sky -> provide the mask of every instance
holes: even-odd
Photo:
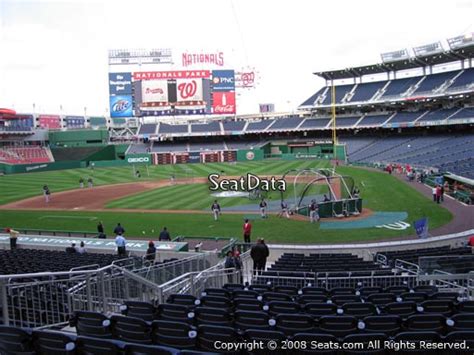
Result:
[[[379,63],[381,53],[417,46],[442,40],[446,47],[445,39],[474,31],[474,0],[277,0],[192,0],[154,1],[136,0],[130,1],[112,0],[82,1],[66,0],[46,1],[0,0],[0,107],[14,108],[18,112],[79,114],[96,115],[106,114],[108,109],[108,50],[126,48],[171,48],[175,54],[182,52],[224,52],[227,69],[253,68],[258,74],[257,87],[251,90],[243,90],[238,93],[237,109],[239,114],[257,113],[259,103],[274,103],[277,111],[291,111],[325,84],[312,72]]]

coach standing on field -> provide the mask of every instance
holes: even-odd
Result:
[[[217,221],[218,219],[218,217],[221,211],[221,208],[216,199],[213,204],[211,206],[211,211],[213,212],[214,220]]]

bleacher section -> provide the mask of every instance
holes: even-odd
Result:
[[[423,112],[398,112],[386,123],[390,124],[397,123],[404,123],[413,122],[422,115],[425,113]]]
[[[111,264],[114,260],[119,260],[118,256],[114,254],[109,254],[87,253],[82,254],[74,253],[67,253],[64,251],[60,251],[33,249],[16,249],[14,250],[0,250],[0,275],[13,274],[20,274],[44,272],[66,271],[76,267],[95,264],[101,267]]]
[[[385,81],[366,82],[358,84],[352,94],[347,96],[346,100],[342,103],[342,99],[353,89],[354,85],[335,85],[337,104],[346,103],[355,103],[392,100],[398,100],[407,97],[416,98],[421,95],[423,96],[436,95],[449,95],[450,93],[471,90],[474,85],[474,68],[470,68],[463,70],[459,70],[444,72],[421,76],[410,77]],[[331,105],[331,87],[323,87],[300,105],[302,107],[325,105]],[[383,87],[385,89],[381,95],[377,94],[381,91]],[[326,95],[323,100],[323,95],[326,91]]]
[[[156,133],[161,134],[180,133],[187,133],[188,131],[188,125],[173,125],[162,123],[160,123],[158,132]]]
[[[274,121],[272,120],[261,120],[263,121],[249,122],[249,123],[246,130],[247,132],[252,131],[263,131]]]
[[[199,124],[191,124],[191,132],[195,133],[197,132],[201,132],[205,133],[210,132],[220,132],[220,126],[219,122],[209,122],[211,123]]]
[[[48,148],[39,146],[30,146],[28,147],[4,147],[0,148],[0,162],[8,164],[22,164],[43,163],[47,163],[51,162],[50,156],[48,150]]]
[[[283,130],[281,131],[287,130],[291,130],[295,129],[303,122],[304,118],[297,117],[293,117],[291,118],[284,118],[276,120],[274,124],[272,124],[268,131],[274,131]]]
[[[142,124],[139,129],[138,134],[155,134],[157,126],[156,124]]]
[[[472,153],[474,150],[474,138],[473,134],[455,136],[451,135],[427,136],[409,136],[395,137],[391,136],[377,139],[374,143],[356,151],[349,149],[355,153],[349,154],[349,160],[353,162],[389,162],[408,163],[415,166],[430,167],[436,167],[456,174],[461,172],[468,177],[474,175],[474,166],[472,163]],[[349,147],[352,143],[352,139],[349,137],[343,140]]]
[[[224,122],[223,123],[223,128],[225,132],[238,132],[243,131],[244,128],[247,122],[245,121],[226,121]]]

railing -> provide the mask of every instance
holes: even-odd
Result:
[[[157,284],[174,279],[186,272],[193,271],[199,272],[212,266],[218,262],[217,255],[210,253],[202,253],[183,259],[161,264],[156,264],[136,269],[134,262],[135,258],[122,260],[122,265],[112,264],[103,268],[90,270],[92,265],[66,272],[45,273],[0,276],[0,306],[2,311],[3,323],[9,325],[36,327],[50,326],[67,322],[74,312],[80,310],[93,311],[105,313],[120,311],[120,306],[127,300],[163,302],[163,288]]]
[[[375,261],[376,263],[381,265],[388,266],[388,258],[383,254],[377,253],[375,256]]]
[[[418,275],[420,271],[419,265],[409,262],[399,259],[397,259],[396,258],[394,267],[402,272],[405,272],[414,275]]]

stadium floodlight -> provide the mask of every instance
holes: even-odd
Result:
[[[122,65],[139,64],[137,65],[146,64],[173,64],[172,55],[172,50],[169,48],[162,48],[160,49],[117,49],[109,50],[108,55],[109,65]]]
[[[467,34],[451,38],[448,38],[447,41],[451,49],[455,49],[462,48],[474,45],[474,32],[472,32]]]
[[[440,41],[432,43],[412,48],[416,57],[420,57],[425,56],[436,54],[444,52],[444,50]]]
[[[407,49],[402,49],[400,50],[391,52],[383,53],[381,55],[382,62],[385,63],[394,62],[406,59],[409,59],[410,57],[409,53]]]

